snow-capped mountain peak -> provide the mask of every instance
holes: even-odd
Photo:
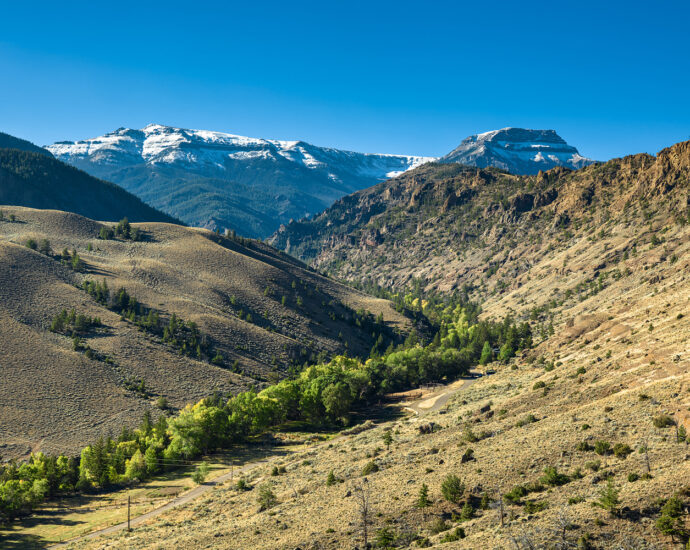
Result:
[[[337,199],[349,193],[372,185],[434,159],[422,156],[361,153],[317,146],[298,140],[279,140],[255,138],[214,131],[185,129],[155,124],[150,124],[141,129],[120,128],[97,138],[59,142],[47,147],[55,156],[92,174],[118,183],[148,202],[190,224],[235,229],[244,235],[263,236],[270,234],[282,223],[324,209]],[[219,202],[212,208],[208,203],[208,196],[214,196]]]
[[[400,172],[435,159],[421,156],[359,153],[315,146],[299,140],[286,141],[255,138],[214,131],[181,129],[152,123],[139,130],[122,128],[99,137],[75,142],[63,141],[47,147],[56,156],[66,161],[87,160],[97,163],[131,162],[133,156],[146,163],[178,163],[222,165],[226,159],[239,159],[278,156],[310,169],[316,169],[328,166],[334,160],[348,160],[355,172],[382,179],[391,171]]]
[[[568,144],[553,130],[534,130],[509,127],[470,136],[463,140],[457,148],[438,161],[448,163],[458,163],[481,167],[497,167],[516,174],[535,174],[542,170],[547,170],[557,166],[564,166],[575,170],[595,161],[581,156],[576,148]]]

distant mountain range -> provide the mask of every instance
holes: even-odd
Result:
[[[315,146],[302,141],[283,141],[252,138],[218,132],[182,129],[152,124],[140,130],[122,128],[97,138],[74,142],[59,142],[47,147],[57,158],[82,169],[93,175],[117,183],[150,204],[190,224],[215,229],[232,229],[245,236],[267,237],[283,223],[322,211],[342,196],[373,185],[433,159],[429,157],[359,153]]]
[[[532,174],[558,166],[579,168],[593,162],[583,157],[552,130],[531,130],[508,128],[468,137],[454,151],[439,159],[432,157],[360,153],[316,146],[302,141],[278,141],[200,130],[190,130],[152,124],[140,130],[121,128],[98,138],[59,142],[46,147],[56,157],[93,175],[117,183],[149,204],[192,225],[216,229],[230,229],[247,236],[266,237],[291,219],[300,219],[323,211],[345,195],[366,188],[430,161],[454,162],[481,167],[494,166],[516,174]]]
[[[564,166],[573,169],[578,169],[593,163],[593,160],[581,156],[576,148],[567,144],[554,130],[533,130],[517,128],[504,128],[504,129],[473,135],[463,140],[459,146],[438,161],[444,163],[457,163],[481,168],[496,167],[517,175],[534,175],[540,171],[545,171],[558,166]]]

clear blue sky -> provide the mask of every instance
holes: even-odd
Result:
[[[507,126],[555,129],[586,156],[602,159],[643,151],[653,152],[690,136],[690,1],[482,2],[407,1],[229,2],[54,2],[4,2],[0,16],[0,130],[41,143],[97,136],[121,126],[140,128],[150,122],[278,139],[295,139],[360,151],[440,155],[455,147],[466,135]]]

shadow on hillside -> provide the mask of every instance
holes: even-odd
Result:
[[[49,544],[39,537],[34,535],[28,535],[16,533],[6,533],[0,530],[0,547],[7,550],[20,549],[40,549],[45,548]]]
[[[85,269],[85,273],[92,275],[98,275],[103,277],[108,276],[113,276],[113,271],[108,270],[101,268],[96,267],[90,264],[86,264]]]
[[[48,502],[45,508],[38,508],[32,515],[5,526],[0,525],[0,549],[26,549],[45,548],[49,545],[59,541],[46,539],[26,532],[42,525],[71,526],[86,525],[88,521],[83,521],[64,518],[66,514],[76,515],[93,513],[103,506],[103,497],[109,493],[82,494],[63,498],[56,501]],[[286,455],[290,452],[268,441],[254,441],[247,445],[239,445],[203,457],[211,463],[211,473],[232,466],[239,468],[248,463],[274,457]],[[194,463],[157,475],[151,480],[155,483],[146,485],[147,498],[175,498],[179,492],[189,488],[186,484],[170,485],[170,481],[183,480],[193,472],[198,461]],[[106,504],[106,508],[125,505],[126,499],[123,495],[122,501],[113,501]],[[212,486],[218,484],[217,479],[210,479],[203,484]],[[128,489],[125,485],[112,487],[114,491]],[[134,484],[130,488],[135,489],[141,486]],[[151,494],[161,491],[159,495]]]
[[[48,509],[38,510],[30,516],[22,519],[18,522],[11,524],[0,529],[0,548],[5,549],[24,549],[45,548],[54,541],[48,541],[37,535],[29,534],[20,531],[24,531],[42,525],[49,524],[67,526],[73,526],[81,524],[86,522],[70,520],[62,517],[65,511],[63,508]]]

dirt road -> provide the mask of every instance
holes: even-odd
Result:
[[[406,405],[405,409],[412,411],[419,416],[440,410],[448,401],[452,397],[459,392],[467,389],[482,376],[476,372],[471,372],[470,377],[460,379],[452,383],[442,387],[421,399],[417,400]]]
[[[175,498],[164,505],[156,509],[131,519],[130,526],[134,527],[171,509],[187,503],[199,497],[212,489],[216,486],[221,484],[235,476],[246,473],[256,467],[267,462],[267,460],[263,460],[255,461],[235,470],[222,475],[215,479],[200,485],[189,491]],[[104,528],[100,529],[79,537],[74,538],[64,542],[51,545],[46,548],[50,549],[66,547],[72,543],[87,539],[91,539],[104,535],[127,529],[127,521]]]
[[[232,478],[233,475],[243,474],[256,467],[267,462],[267,460],[258,460],[250,463],[234,471],[223,475],[213,480],[198,486],[170,501],[161,507],[131,519],[130,526],[135,527],[173,508],[187,503],[201,496],[216,486]],[[421,399],[412,402],[406,405],[405,409],[410,410],[419,416],[440,410],[448,401],[452,397],[459,392],[467,389],[481,377],[479,373],[471,372],[470,377],[461,379],[442,387]],[[67,547],[71,543],[117,532],[127,528],[127,522],[122,522],[67,541],[49,546],[50,549]]]

